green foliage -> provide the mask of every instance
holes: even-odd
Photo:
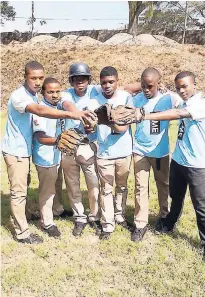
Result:
[[[15,19],[16,12],[15,11],[13,6],[9,5],[9,2],[7,1],[1,1],[0,7],[1,9],[1,25],[4,25],[4,22],[7,21],[14,21]]]

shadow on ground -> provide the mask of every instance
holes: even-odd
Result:
[[[11,213],[10,206],[10,194],[5,194],[1,191],[1,225],[8,230],[13,234],[13,229],[10,220]],[[38,202],[38,189],[34,188],[30,188],[28,191],[27,207],[32,211],[39,211]],[[196,248],[199,248],[201,245],[198,238],[189,237],[187,233],[176,231],[169,234],[174,239],[181,238],[187,241],[191,245]],[[131,205],[127,205],[126,212],[126,219],[129,225],[133,228],[134,209]],[[82,193],[83,200],[83,204],[85,209],[85,213],[88,214],[89,212],[89,205],[88,194],[87,190],[83,190]],[[157,220],[157,214],[151,213],[149,215],[149,219],[150,231],[154,232],[156,220]],[[65,210],[71,210],[67,196],[66,190],[63,190],[63,195],[62,200]],[[38,228],[40,228],[39,220],[29,220],[29,216],[27,216],[29,222],[33,224]],[[65,217],[66,218],[61,220],[73,221],[73,217]]]

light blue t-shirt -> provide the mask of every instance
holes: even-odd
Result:
[[[111,128],[105,125],[97,125],[97,138],[98,146],[97,157],[104,159],[114,159],[126,157],[132,154],[132,142],[131,127],[126,132],[122,133],[116,133],[111,130]],[[125,91],[117,90],[113,98],[109,99],[105,98],[102,93],[93,99],[90,100],[88,107],[89,110],[94,110],[100,106],[106,103],[111,104],[115,107],[119,105],[126,105],[130,99],[131,95]]]
[[[169,154],[169,140],[168,133],[169,121],[162,121],[146,120],[136,125],[135,137],[134,139],[133,152],[139,155],[144,156],[156,158],[160,158],[165,156]],[[143,91],[132,98],[132,104],[128,103],[135,107],[139,108],[143,107],[145,109],[145,113],[151,113],[160,111],[164,111],[170,109],[174,107],[176,101],[175,97],[168,94],[161,94],[159,91],[153,98],[149,99],[146,98]]]
[[[57,146],[51,146],[40,144],[34,134],[33,141],[33,148],[32,155],[33,163],[36,165],[44,167],[50,167],[57,166],[60,162],[61,156],[60,151],[55,147]],[[34,133],[40,131],[45,132],[46,135],[52,137],[57,137],[61,132],[61,127],[60,120],[55,119],[51,119],[40,117],[36,115],[33,115],[33,131]],[[42,105],[51,107],[57,109],[57,107],[52,105],[43,99],[39,104]]]
[[[79,97],[75,92],[74,88],[73,87],[68,89],[63,92],[63,94],[61,102],[63,104],[64,101],[72,102],[77,108],[78,109],[82,111],[83,110],[87,108],[89,103],[90,99],[95,97],[96,96],[100,93],[101,93],[101,86],[99,85],[88,85],[86,92],[83,96]],[[77,128],[83,132],[85,134],[84,128],[82,122],[79,120],[66,119],[65,122],[65,129]],[[88,135],[89,140],[92,142],[96,140],[96,133],[93,133]]]
[[[180,120],[179,124],[178,137],[175,149],[172,157],[174,161],[183,166],[189,167],[200,168],[205,168],[205,95],[201,93],[197,93],[197,94],[193,96],[189,99],[183,104],[182,108],[186,109],[190,114],[192,118],[187,118]]]
[[[11,155],[19,157],[29,157],[32,153],[31,149],[32,147],[32,136],[33,132],[32,127],[32,113],[26,112],[26,108],[29,104],[38,103],[38,98],[30,93],[28,91],[24,86],[22,86],[11,93],[8,103],[8,118],[6,126],[5,134],[2,143],[2,151]]]

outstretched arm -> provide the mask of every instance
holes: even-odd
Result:
[[[34,135],[34,137],[36,137],[39,143],[50,146],[52,146],[56,144],[56,139],[55,137],[51,137],[47,136],[45,132],[41,131],[37,132]]]
[[[81,120],[83,123],[85,119],[89,121],[89,118],[94,119],[96,119],[95,118],[92,112],[85,110],[87,111],[78,111],[80,110],[72,111],[67,111],[57,110],[53,108],[41,105],[34,103],[27,105],[26,110],[26,112],[29,112],[38,115],[38,116],[43,117],[54,119],[64,119],[68,118],[76,120]]]
[[[175,120],[185,118],[191,118],[191,116],[189,112],[185,109],[172,109],[165,111],[161,112],[146,114],[144,118],[144,120]]]

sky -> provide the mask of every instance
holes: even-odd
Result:
[[[44,32],[73,31],[95,29],[111,29],[124,28],[125,24],[128,24],[129,13],[128,8],[128,1],[103,1],[34,1],[34,16],[41,19],[36,19],[34,30],[40,33]],[[21,32],[27,31],[31,28],[27,24],[27,19],[22,19],[18,17],[30,18],[31,14],[31,1],[9,1],[9,5],[13,6],[16,12],[16,21],[7,21],[1,29],[2,32],[10,32],[17,30]],[[40,21],[43,18],[56,20],[46,20],[46,24],[41,26]],[[67,20],[61,20],[63,19],[69,19]]]

